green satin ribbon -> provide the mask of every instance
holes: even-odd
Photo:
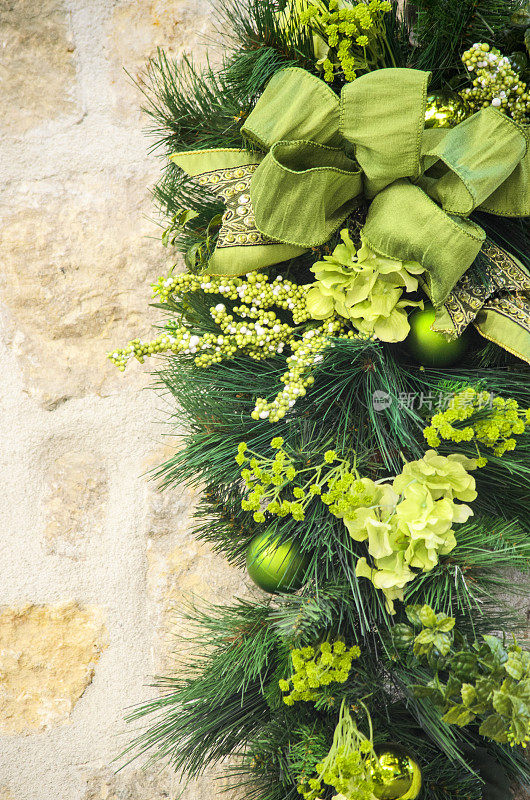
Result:
[[[191,175],[205,175],[228,166],[253,164],[248,181],[251,210],[260,241],[238,246],[218,245],[208,268],[211,273],[235,275],[273,264],[325,243],[364,197],[371,201],[363,233],[366,243],[380,254],[398,259],[419,261],[427,271],[431,299],[436,306],[443,304],[457,282],[474,261],[485,239],[485,232],[467,217],[477,208],[502,216],[519,217],[530,216],[530,162],[528,129],[493,108],[484,109],[451,129],[424,129],[428,73],[410,69],[383,69],[364,75],[343,88],[340,98],[322,81],[301,68],[289,68],[274,74],[241,131],[264,155],[253,152],[216,150],[177,154],[171,159]]]

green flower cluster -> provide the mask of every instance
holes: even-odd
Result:
[[[342,518],[352,538],[360,542],[367,541],[370,564],[365,556],[357,561],[356,572],[357,576],[368,578],[385,596],[389,612],[394,613],[394,599],[403,600],[404,586],[416,577],[415,568],[428,573],[438,562],[439,556],[448,554],[457,545],[452,525],[465,522],[473,512],[469,506],[455,501],[471,501],[476,498],[475,479],[466,471],[477,466],[475,461],[456,454],[446,457],[438,455],[435,450],[429,450],[422,459],[407,463],[391,484],[375,483],[366,478],[353,482],[345,498],[338,496],[333,486],[330,490],[331,511]]]
[[[291,656],[294,672],[288,680],[283,679],[279,681],[279,686],[283,693],[283,702],[291,707],[296,701],[316,701],[320,696],[319,689],[334,682],[343,683],[347,680],[351,669],[352,661],[360,657],[360,647],[354,646],[348,649],[343,641],[338,640],[332,643],[326,641],[315,647],[310,646],[291,650]]]
[[[347,230],[341,230],[342,244],[338,245],[330,256],[326,256],[311,268],[318,280],[307,294],[307,309],[314,319],[326,319],[337,315],[346,319],[360,332],[387,342],[403,341],[410,330],[406,310],[406,306],[422,306],[422,303],[402,299],[403,291],[415,291],[418,287],[418,280],[415,276],[424,272],[424,268],[415,261],[402,262],[377,255],[364,244],[357,252]]]
[[[423,626],[419,634],[407,625],[397,625],[394,630],[394,641],[399,648],[412,645],[414,654],[420,663],[427,665],[436,672],[435,677],[425,685],[413,687],[416,696],[430,700],[441,712],[446,723],[462,727],[472,723],[480,723],[479,734],[500,743],[526,746],[530,739],[530,652],[524,650],[515,642],[508,646],[496,636],[483,636],[481,641],[470,642],[460,633],[454,634],[455,619],[436,613],[429,606],[411,606],[406,609],[408,618],[414,627]],[[444,682],[439,678],[444,675]]]
[[[525,122],[530,109],[530,93],[527,85],[523,82],[514,68],[509,58],[502,56],[499,50],[485,43],[476,43],[462,55],[462,60],[468,71],[476,73],[472,87],[464,89],[461,94],[473,110],[477,111],[484,107],[492,106],[504,112],[518,122]]]
[[[284,439],[276,436],[271,442],[271,447],[276,450],[274,458],[266,458],[248,449],[247,443],[240,442],[235,460],[241,466],[247,461],[249,465],[240,472],[249,493],[242,503],[243,510],[254,511],[254,521],[265,522],[265,511],[279,517],[291,516],[299,522],[305,518],[305,510],[310,501],[317,495],[321,495],[326,484],[334,481],[345,474],[349,474],[349,462],[339,459],[335,451],[329,450],[325,452],[323,461],[304,467],[296,467],[295,458],[284,449]],[[286,497],[286,491],[296,479],[297,484],[290,490],[290,495]]]
[[[279,27],[288,42],[296,45],[300,28],[306,25],[307,15],[303,17],[304,23],[300,20],[301,15],[311,9],[315,8],[324,13],[328,11],[326,3],[321,0],[292,0],[286,4],[284,9],[275,12],[275,16]],[[326,57],[329,50],[329,46],[321,35],[313,30],[312,38],[314,55],[318,59],[320,64]],[[341,5],[345,5],[344,0],[341,0]],[[314,16],[314,12],[310,11],[311,17]]]
[[[386,65],[386,55],[391,53],[386,37],[384,17],[391,9],[391,3],[386,0],[371,0],[367,2],[348,3],[343,0],[329,0],[328,7],[317,0],[299,15],[299,24],[308,26],[321,38],[328,48],[326,56],[322,57],[321,48],[315,49],[315,55],[321,55],[317,63],[324,70],[324,80],[331,83],[339,76],[348,82],[352,81],[360,74]]]
[[[324,760],[316,765],[317,778],[310,778],[299,776],[298,792],[307,800],[315,800],[325,792],[323,784],[333,787],[338,795],[351,800],[374,800],[374,784],[375,756],[373,748],[371,719],[363,703],[359,703],[366,711],[370,727],[370,736],[366,737],[358,728],[343,701],[331,748]]]
[[[357,561],[356,574],[369,579],[385,596],[389,612],[394,614],[394,600],[403,600],[404,587],[416,577],[416,569],[427,573],[438,564],[439,557],[452,551],[457,544],[452,526],[468,521],[473,512],[466,503],[476,499],[475,479],[467,471],[477,468],[477,461],[456,453],[443,457],[434,450],[427,451],[422,459],[405,464],[401,474],[395,477],[392,483],[374,481],[360,476],[348,461],[339,458],[334,450],[327,450],[323,460],[308,459],[305,466],[299,467],[293,456],[284,449],[284,438],[276,437],[270,444],[277,451],[273,459],[266,458],[250,450],[243,441],[239,446],[235,461],[241,466],[248,462],[241,474],[249,493],[242,503],[243,510],[253,511],[255,522],[265,522],[265,512],[281,517],[290,515],[297,521],[304,520],[306,507],[316,495],[338,519],[342,519],[352,538],[359,542],[367,542],[369,559],[362,557]]]
[[[514,436],[523,434],[530,419],[530,409],[521,410],[515,399],[495,396],[486,391],[479,391],[470,387],[454,395],[451,403],[446,411],[435,414],[432,418],[429,426],[424,429],[424,435],[430,447],[438,447],[443,439],[458,442],[475,442],[477,449],[479,444],[492,449],[497,456],[502,456],[505,452],[514,450],[517,442]],[[488,460],[481,456],[477,461],[477,466],[484,466]]]

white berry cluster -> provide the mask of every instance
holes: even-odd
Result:
[[[274,306],[289,311],[296,325],[309,319],[305,303],[306,287],[294,284],[279,276],[270,283],[267,275],[251,272],[245,279],[183,274],[160,279],[153,286],[154,296],[166,303],[173,294],[183,295],[201,290],[206,294],[220,295],[224,298],[241,302],[229,314],[224,303],[218,303],[210,308],[211,319],[219,325],[221,332],[197,335],[186,325],[168,324],[167,329],[154,340],[147,342],[136,339],[129,342],[127,346],[108,354],[109,359],[122,371],[133,356],[143,363],[145,357],[164,352],[172,352],[176,354],[197,354],[195,360],[198,366],[206,367],[232,357],[240,350],[257,361],[282,352],[284,348],[293,338],[293,327],[281,321],[273,311],[267,310]]]
[[[525,122],[530,110],[530,95],[527,85],[520,79],[509,58],[502,55],[498,49],[492,48],[486,43],[476,43],[462,55],[462,60],[468,71],[476,74],[472,87],[463,90],[461,94],[473,110],[477,111],[484,107],[492,106],[504,112],[518,122]]]
[[[282,376],[281,381],[285,384],[285,388],[270,402],[258,397],[252,416],[255,420],[268,418],[270,422],[275,422],[283,418],[289,409],[293,407],[296,401],[306,395],[307,388],[314,383],[313,369],[323,358],[322,351],[328,346],[330,337],[363,339],[370,338],[350,330],[344,333],[346,327],[345,320],[333,318],[332,322],[328,320],[320,327],[311,329],[305,332],[300,339],[291,342],[292,355],[287,358],[288,371]]]
[[[159,279],[153,286],[154,296],[167,303],[172,296],[201,291],[237,303],[230,311],[222,301],[209,308],[212,319],[219,327],[219,332],[194,333],[189,323],[167,323],[165,331],[151,341],[132,340],[124,347],[108,354],[109,359],[123,372],[132,356],[141,362],[149,356],[166,352],[195,356],[196,365],[205,368],[242,353],[256,360],[263,360],[282,353],[287,346],[292,352],[287,359],[288,370],[282,378],[285,387],[271,403],[259,397],[252,415],[256,419],[268,419],[272,422],[280,420],[315,380],[311,374],[330,338],[343,334],[348,338],[360,338],[351,331],[345,333],[347,321],[334,315],[323,322],[311,319],[305,302],[311,285],[297,285],[279,276],[272,280],[264,273],[252,272],[243,278],[235,278],[182,274]],[[278,317],[272,307],[289,312],[293,320],[292,326]]]
[[[305,303],[305,298],[308,287],[293,283],[279,276],[270,282],[268,275],[258,272],[250,272],[244,279],[236,277],[232,278],[219,276],[198,276],[187,273],[159,279],[153,286],[153,295],[166,303],[171,295],[201,290],[208,294],[219,294],[228,299],[241,302],[248,306],[247,315],[257,317],[259,309],[267,309],[274,306],[291,312],[295,325],[304,322],[309,318]]]

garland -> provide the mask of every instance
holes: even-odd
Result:
[[[509,800],[516,785],[530,786],[530,769],[523,753],[530,738],[530,652],[524,648],[524,622],[511,596],[529,593],[530,536],[528,482],[530,475],[530,266],[527,219],[530,213],[530,6],[520,0],[415,0],[402,10],[387,0],[223,0],[216,12],[227,51],[219,69],[196,69],[188,59],[175,66],[162,53],[148,65],[147,106],[169,164],[154,195],[168,220],[161,242],[183,254],[187,270],[159,278],[152,290],[166,317],[153,340],[135,339],[108,355],[122,372],[132,358],[163,357],[159,383],[174,396],[187,429],[180,448],[156,473],[164,489],[183,482],[201,488],[193,530],[234,564],[244,566],[263,593],[227,606],[190,607],[186,615],[200,626],[196,645],[207,649],[158,682],[162,694],[130,716],[150,720],[127,754],[151,754],[194,778],[214,762],[229,760],[228,781],[254,800],[416,800]]]

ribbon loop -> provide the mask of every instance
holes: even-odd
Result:
[[[343,143],[340,133],[340,106],[339,99],[330,87],[317,77],[298,67],[282,69],[271,78],[259,100],[242,127],[242,135],[256,143],[263,150],[269,150],[276,142],[287,140],[310,141],[334,147],[340,147]]]
[[[378,194],[371,204],[363,231],[363,237],[370,247],[383,255],[393,258],[418,261],[426,268],[431,298],[435,306],[443,303],[456,283],[476,258],[485,239],[485,233],[478,225],[466,219],[448,215],[419,187],[405,180],[395,182]]]
[[[467,216],[484,203],[504,181],[507,175],[511,175],[526,153],[527,145],[526,138],[520,127],[505,115],[492,108],[487,108],[467,119],[454,128],[446,131],[444,136],[436,145],[425,150],[424,155],[436,160],[435,164],[443,168],[436,179],[430,178],[428,169],[418,183],[447,213]]]
[[[430,73],[417,70],[395,68],[378,70],[365,75],[344,87],[341,97],[341,131],[345,140],[355,145],[355,156],[365,174],[365,192],[370,199],[395,180],[402,178],[418,178],[421,171],[420,162],[427,90]]]
[[[269,237],[288,244],[311,247],[325,243],[341,223],[359,202],[354,200],[362,192],[362,173],[358,166],[340,150],[312,142],[282,142],[275,144],[264,158],[256,171],[258,179],[251,182],[251,198],[258,230]],[[312,225],[308,230],[307,221],[308,212],[312,214]],[[289,197],[289,204],[281,202],[284,197]],[[277,196],[279,185],[283,195]]]

